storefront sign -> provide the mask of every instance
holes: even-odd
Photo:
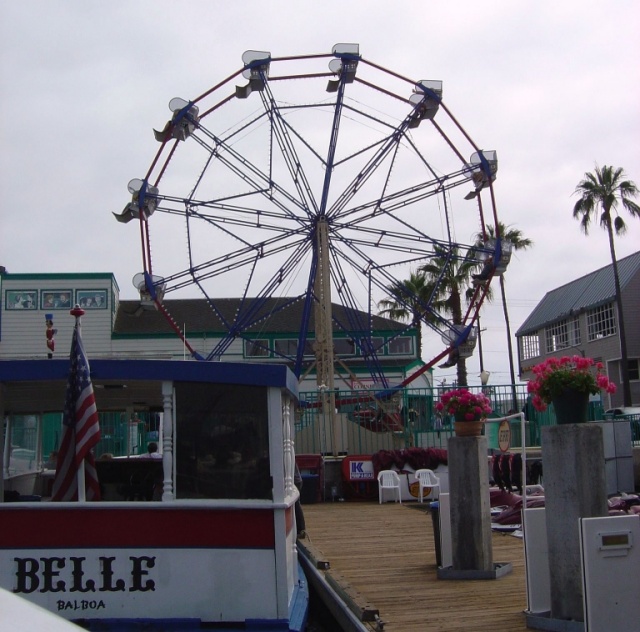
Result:
[[[372,480],[375,478],[373,465],[372,461],[360,460],[352,460],[349,465],[349,480]]]

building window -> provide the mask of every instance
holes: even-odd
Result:
[[[613,303],[600,306],[590,310],[587,314],[588,340],[592,341],[616,334],[617,331],[615,313]]]
[[[276,354],[286,357],[292,358],[297,356],[299,341],[296,339],[276,339],[274,342],[274,349]],[[315,357],[315,339],[305,340],[303,356],[308,357]]]
[[[297,353],[298,343],[298,339],[276,339],[275,342],[275,352],[279,355],[290,357],[294,357]]]
[[[522,359],[525,360],[531,359],[540,356],[540,350],[539,337],[536,333],[536,335],[524,336],[521,339],[521,345]]]
[[[570,342],[570,346],[577,346],[581,344],[581,339],[580,326],[578,317],[574,317],[573,319],[569,320],[568,324],[569,328]]]
[[[245,348],[245,357],[269,357],[269,341],[266,339],[257,339],[255,340],[245,340],[244,344]]]
[[[371,337],[369,341],[367,338],[361,338],[359,341],[359,355],[366,357],[373,351],[376,355],[380,356],[384,354],[384,338],[380,337]]]
[[[579,320],[576,316],[570,319],[564,319],[546,327],[545,329],[546,349],[546,353],[552,353],[559,350],[577,346],[581,343],[581,338],[579,324]]]
[[[7,452],[8,460],[4,465],[5,472],[9,477],[38,471],[40,464],[38,460],[38,436],[37,432],[38,422],[36,415],[15,415],[10,418],[8,427],[9,431],[6,438],[9,448]]]
[[[628,362],[628,373],[630,381],[636,381],[640,380],[640,361],[637,359],[629,359]]]
[[[353,356],[355,353],[355,344],[352,338],[335,338],[334,341],[334,354],[341,356]]]
[[[389,354],[394,355],[407,355],[412,353],[412,338],[404,336],[400,336],[389,341],[388,346]]]

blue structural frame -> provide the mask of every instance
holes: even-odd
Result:
[[[151,360],[124,360],[94,359],[90,361],[91,380],[145,380],[195,382],[207,382],[242,385],[252,385],[268,387],[279,387],[287,390],[297,397],[299,383],[289,368],[283,365],[240,363]],[[13,382],[59,380],[66,380],[69,372],[69,359],[64,359],[40,360],[7,360],[0,362],[0,382]]]

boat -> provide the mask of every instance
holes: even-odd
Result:
[[[49,632],[78,632],[78,627],[64,619],[12,593],[0,588],[0,624],[3,629],[10,629],[14,632],[31,632],[35,630],[45,630]]]
[[[89,630],[173,630],[222,629],[304,631],[309,601],[308,584],[298,561],[294,505],[300,496],[294,484],[295,457],[293,428],[298,384],[287,366],[218,362],[92,359],[89,375],[98,413],[117,411],[128,416],[138,411],[153,411],[160,419],[158,441],[160,454],[101,455],[99,442],[93,452],[100,500],[91,500],[91,487],[78,478],[77,501],[51,501],[51,471],[39,466],[31,479],[12,474],[13,452],[27,449],[15,444],[11,424],[28,417],[37,426],[45,415],[63,409],[70,370],[68,359],[7,360],[0,363],[0,411],[6,424],[6,444],[2,452],[3,487],[0,501],[0,587]],[[30,458],[37,463],[45,463],[37,443]]]

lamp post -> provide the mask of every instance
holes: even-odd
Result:
[[[484,371],[483,354],[482,345],[481,334],[483,330],[480,325],[480,319],[479,315],[477,319],[478,337],[478,347],[479,355],[480,369],[482,373]]]

